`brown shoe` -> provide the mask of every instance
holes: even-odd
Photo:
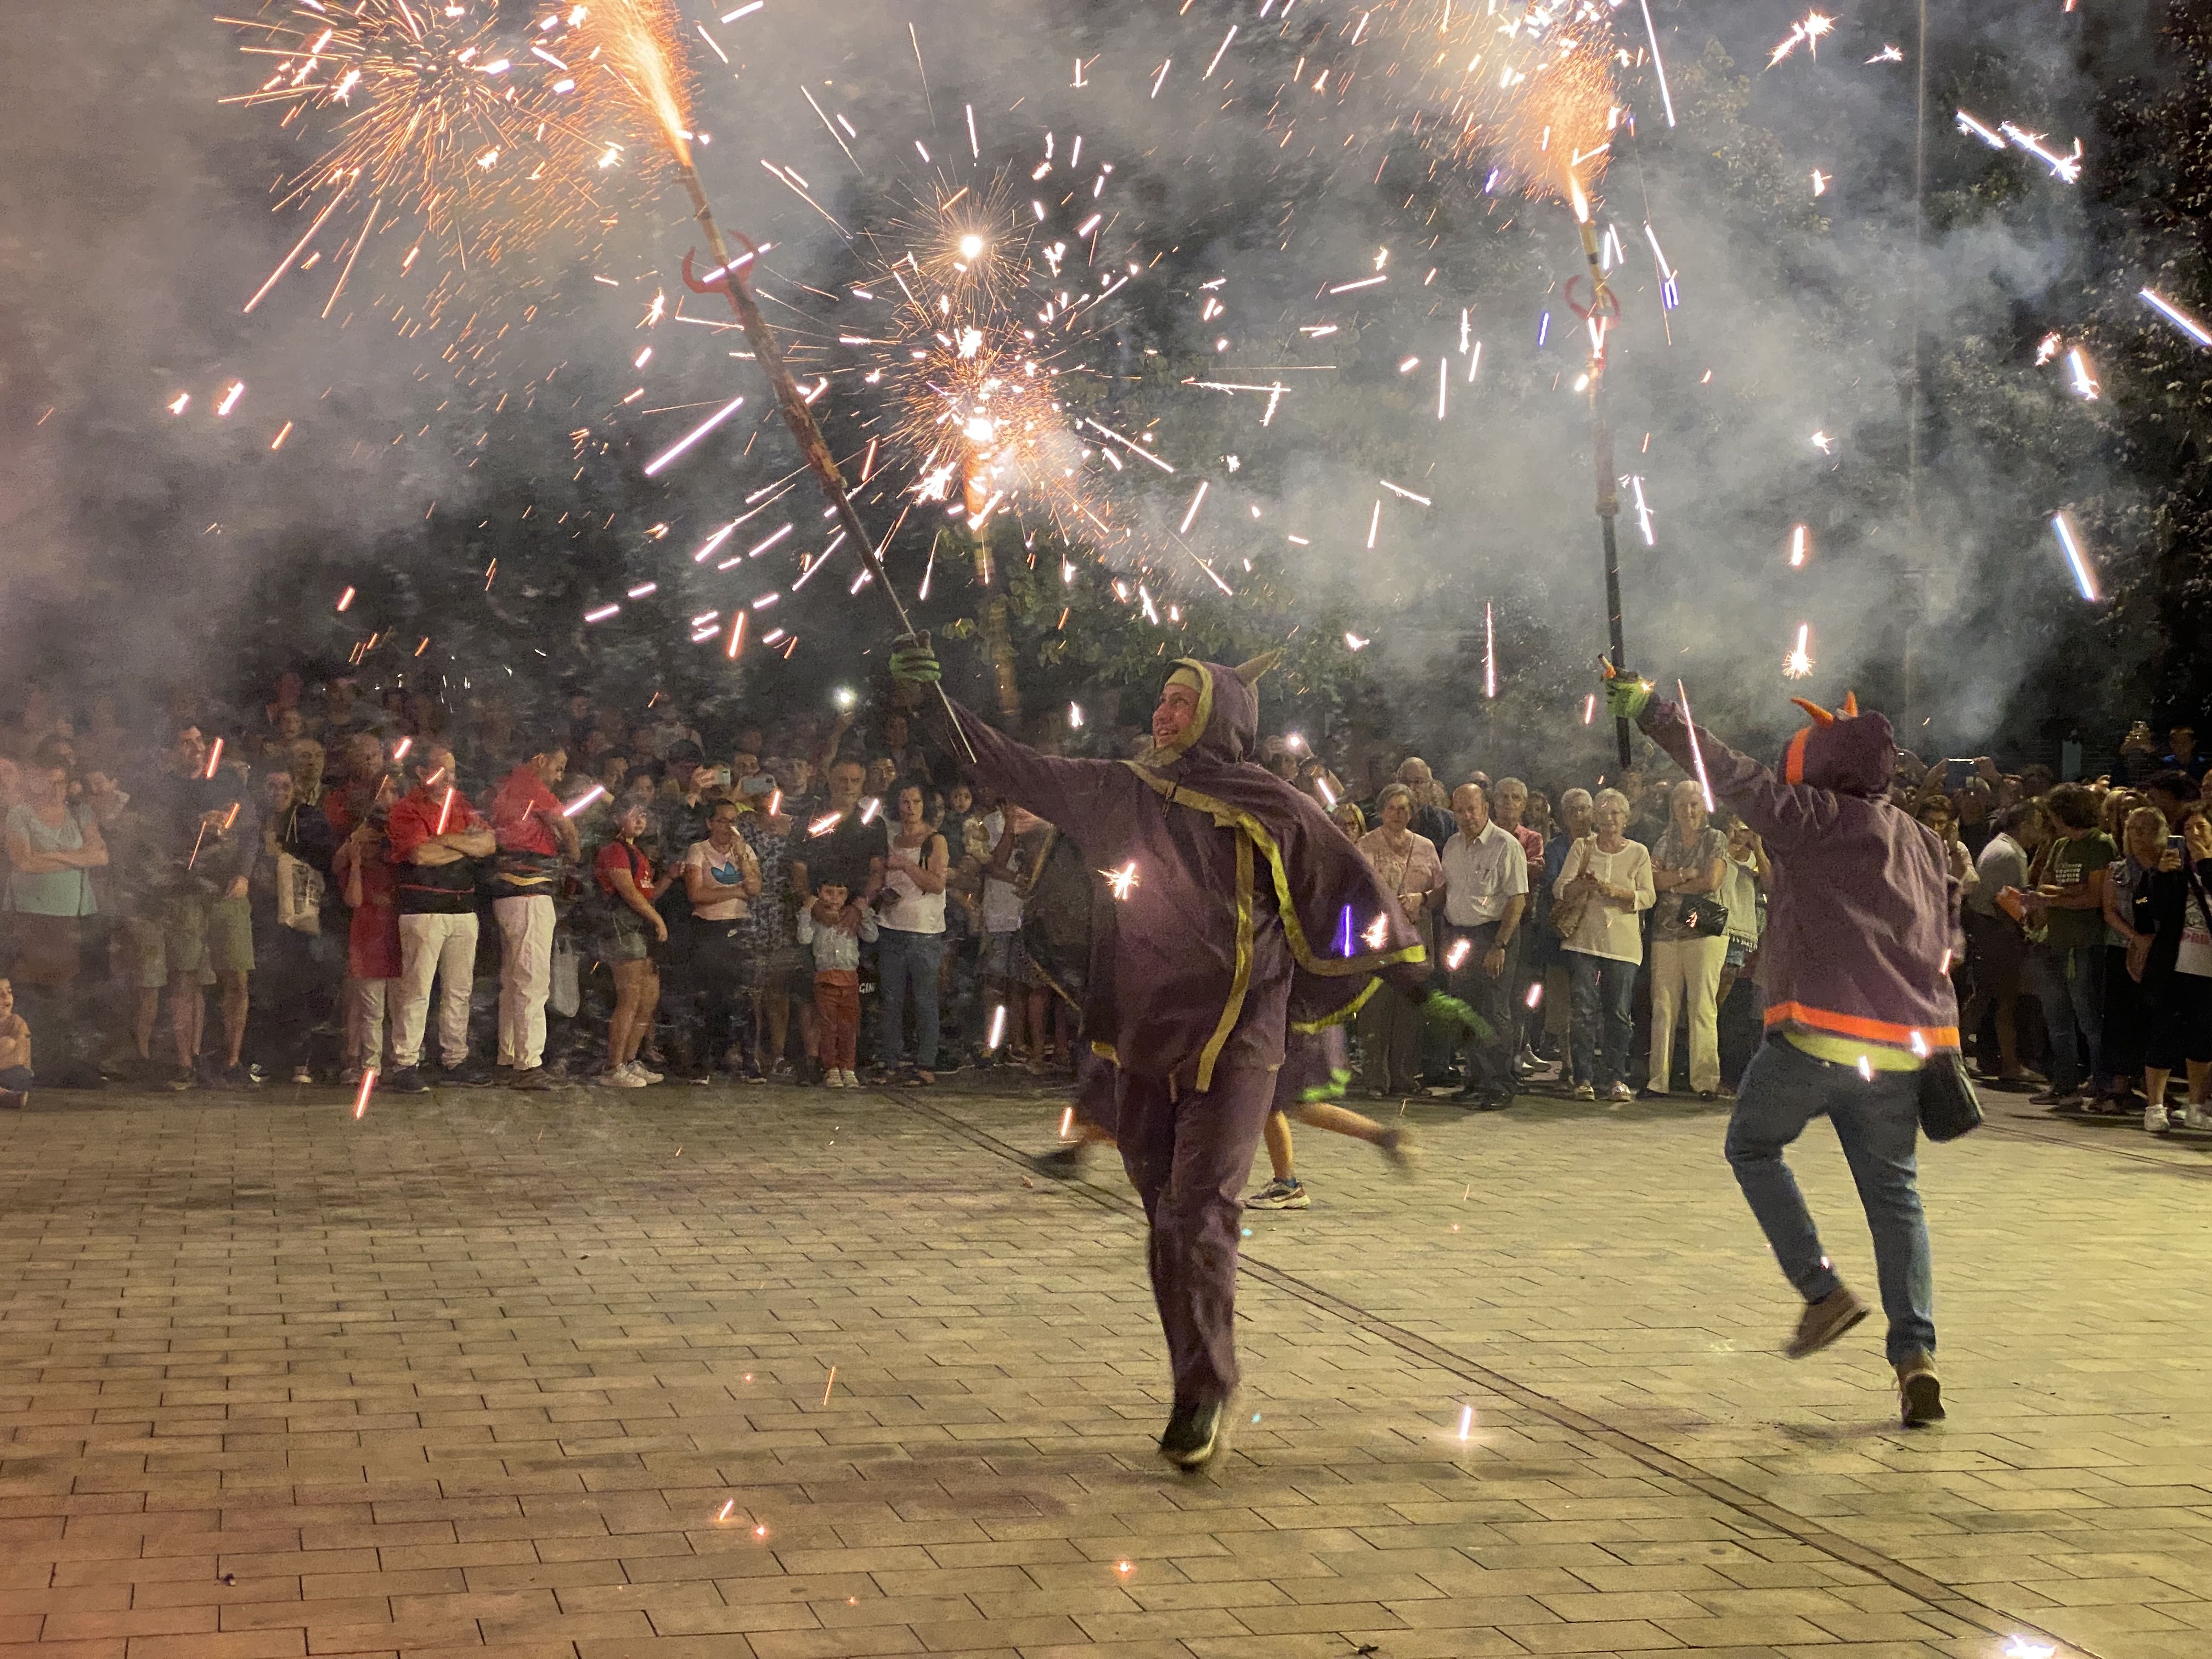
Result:
[[[1784,1349],[1786,1357],[1794,1359],[1805,1358],[1831,1345],[1868,1316],[1870,1307],[1848,1287],[1840,1287],[1826,1297],[1807,1304],[1795,1333]]]
[[[1917,1350],[1895,1366],[1899,1391],[1901,1425],[1910,1429],[1944,1420],[1946,1413],[1942,1402],[1940,1380],[1931,1356]]]

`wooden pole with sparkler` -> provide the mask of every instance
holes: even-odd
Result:
[[[1600,520],[1611,661],[1616,672],[1626,672],[1623,616],[1616,528],[1619,507],[1612,422],[1605,391],[1606,336],[1610,326],[1606,307],[1613,300],[1603,270],[1594,215],[1585,209],[1578,211],[1580,234],[1593,288],[1589,320],[1595,331],[1589,372],[1596,512]],[[1620,766],[1626,770],[1632,762],[1630,722],[1616,720],[1617,751]]]
[[[774,391],[780,412],[834,511],[840,527],[855,544],[866,567],[892,605],[903,635],[920,637],[846,489],[838,465],[748,286],[742,264],[733,262],[694,165],[680,147],[672,145],[672,153],[717,267],[703,282],[691,276],[687,255],[685,280],[696,289],[718,288],[724,293]],[[941,684],[937,688],[957,742],[969,762],[976,758]],[[752,256],[752,245],[748,241],[748,262]]]

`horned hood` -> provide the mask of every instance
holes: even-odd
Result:
[[[1243,762],[1256,753],[1258,725],[1255,681],[1278,660],[1279,653],[1271,652],[1234,667],[1190,659],[1176,660],[1171,677],[1189,684],[1194,678],[1200,702],[1196,716],[1184,732],[1167,744],[1157,746],[1145,759],[1152,766],[1164,766],[1187,758],[1217,765]]]
[[[1784,781],[1861,797],[1877,798],[1886,795],[1893,781],[1897,750],[1891,724],[1880,712],[1859,712],[1855,694],[1848,694],[1841,710],[1833,713],[1804,699],[1792,699],[1813,718],[1813,724],[1795,733],[1784,747],[1778,769]]]

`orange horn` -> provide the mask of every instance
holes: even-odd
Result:
[[[1790,700],[1802,709],[1820,725],[1825,726],[1834,723],[1836,716],[1832,712],[1806,699],[1795,697]]]
[[[1854,691],[1847,691],[1841,712],[1844,718],[1856,718],[1860,713]]]

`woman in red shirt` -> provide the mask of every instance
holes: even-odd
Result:
[[[649,858],[635,843],[649,825],[647,806],[634,801],[623,806],[616,823],[616,839],[601,847],[593,862],[596,883],[608,907],[607,930],[600,948],[616,978],[617,1000],[610,1022],[607,1069],[599,1079],[609,1086],[635,1088],[659,1083],[664,1078],[637,1063],[636,1054],[650,1029],[659,995],[659,976],[653,951],[666,941],[668,929],[654,904],[673,882],[666,873],[656,883]]]

